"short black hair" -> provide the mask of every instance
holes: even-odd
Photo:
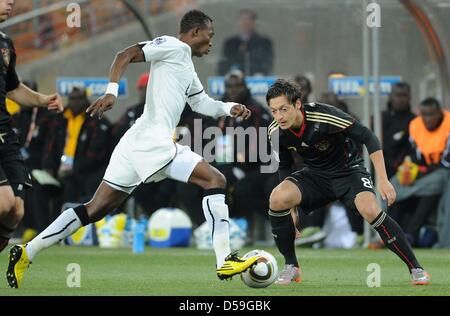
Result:
[[[441,107],[440,103],[437,99],[432,97],[429,97],[420,102],[420,106],[430,107],[435,105],[436,109],[441,109]]]
[[[394,84],[392,88],[398,88],[407,90],[407,91],[410,95],[411,91],[411,88],[409,83],[405,82],[398,82]]]
[[[85,87],[78,86],[74,86],[70,92],[69,95],[69,97],[74,94],[78,94],[80,97],[81,98],[87,98],[87,92]]]
[[[257,15],[255,11],[248,9],[242,9],[240,12],[240,16],[245,15],[247,15],[251,17],[253,21],[256,21],[257,19]]]
[[[181,20],[180,25],[180,34],[186,33],[192,29],[198,27],[202,28],[205,27],[209,23],[213,21],[210,17],[203,12],[198,10],[191,10],[185,14]]]
[[[288,100],[290,104],[295,104],[297,100],[301,99],[302,95],[300,88],[295,82],[289,81],[282,79],[278,79],[275,83],[270,86],[266,95],[266,101],[268,105],[271,99],[284,95],[285,95]]]

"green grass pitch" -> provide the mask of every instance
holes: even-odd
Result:
[[[213,252],[191,248],[156,249],[147,247],[144,254],[133,254],[130,249],[103,249],[95,247],[79,247],[57,246],[40,253],[27,272],[21,289],[9,289],[4,275],[8,259],[6,250],[0,256],[3,276],[0,288],[0,295],[134,295],[195,296],[268,296],[369,295],[407,296],[424,295],[450,295],[450,250],[417,250],[416,255],[432,276],[432,284],[427,286],[410,286],[408,272],[404,264],[393,254],[386,250],[377,250],[355,249],[350,250],[306,249],[298,248],[297,252],[303,272],[303,283],[286,286],[272,285],[264,289],[250,289],[236,276],[230,282],[219,281],[215,274],[215,258]],[[366,269],[369,263],[378,263],[381,268],[381,287],[368,287],[366,281],[370,273]],[[66,267],[71,263],[79,264],[81,271],[81,283],[79,288],[71,288],[67,286],[67,280],[71,276]],[[276,248],[261,248],[275,255],[280,269],[284,263]],[[241,250],[242,255],[254,247]]]

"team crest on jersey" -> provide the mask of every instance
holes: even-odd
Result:
[[[162,44],[162,43],[166,42],[166,38],[160,37],[157,38],[152,41],[152,44],[157,46],[158,45]]]
[[[328,150],[328,149],[330,146],[331,145],[329,141],[327,140],[322,140],[322,141],[314,145],[315,148],[319,151],[324,151]]]
[[[5,66],[7,67],[5,68],[9,67],[10,62],[11,58],[10,50],[6,48],[1,48],[1,52]]]

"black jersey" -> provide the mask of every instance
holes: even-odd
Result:
[[[6,94],[10,91],[14,90],[19,86],[20,82],[17,75],[15,68],[16,62],[16,56],[14,46],[12,40],[7,36],[4,33],[0,32],[0,54],[1,52],[0,61],[0,127],[10,124],[11,117],[6,108]]]
[[[292,152],[297,152],[303,159],[304,163],[310,170],[333,175],[340,175],[345,174],[358,167],[363,167],[363,160],[359,153],[357,143],[364,143],[368,148],[370,153],[376,151],[380,148],[374,135],[365,127],[356,121],[353,117],[333,106],[321,103],[308,103],[303,105],[302,110],[304,118],[304,122],[300,130],[295,130],[291,129],[283,130],[279,127],[277,122],[273,121],[269,128],[269,137],[273,143],[273,138],[279,136],[279,151],[273,150],[278,155],[279,163],[279,170],[291,170],[293,165]],[[271,148],[277,148],[273,144]]]

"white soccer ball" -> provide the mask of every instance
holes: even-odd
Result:
[[[258,256],[262,257],[258,261],[256,265],[241,274],[241,278],[244,283],[248,286],[254,288],[263,288],[267,287],[273,283],[276,279],[278,274],[278,266],[275,257],[266,251],[257,249],[249,252],[244,255],[243,258],[248,258],[254,256]]]

